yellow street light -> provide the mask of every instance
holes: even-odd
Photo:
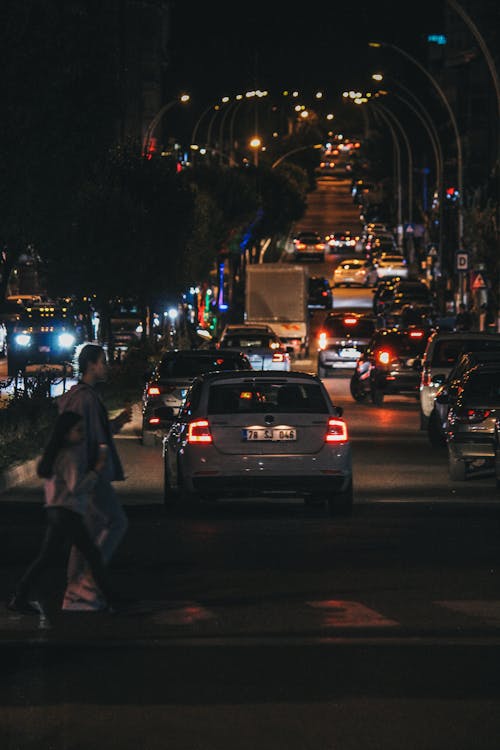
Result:
[[[182,94],[177,98],[170,101],[161,108],[153,118],[147,128],[143,141],[143,155],[148,157],[150,144],[152,138],[155,130],[164,114],[170,109],[178,103],[184,104],[190,101],[190,95],[186,94]]]

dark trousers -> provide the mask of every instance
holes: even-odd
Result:
[[[26,571],[16,587],[16,594],[21,598],[26,598],[32,588],[42,575],[65,542],[75,546],[81,553],[88,563],[95,581],[106,599],[110,604],[111,594],[100,550],[93,541],[82,516],[76,512],[60,507],[51,507],[46,509],[48,524],[39,554]]]

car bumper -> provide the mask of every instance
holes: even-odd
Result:
[[[477,439],[472,439],[465,437],[455,437],[448,441],[448,446],[450,453],[455,459],[460,460],[491,459],[495,459],[495,447],[493,438],[478,437]]]

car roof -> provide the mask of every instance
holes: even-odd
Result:
[[[246,357],[246,354],[238,349],[226,348],[220,348],[212,347],[210,348],[188,349],[183,349],[169,350],[163,354],[161,360],[166,361],[167,359],[176,357],[205,358],[213,357],[214,355],[219,356],[232,356],[230,357],[241,356]]]
[[[267,380],[287,380],[308,381],[314,383],[322,383],[316,374],[294,371],[252,370],[242,370],[240,371],[222,371],[218,372],[214,371],[201,374],[197,376],[196,380],[204,382],[210,381],[215,379],[220,380],[241,380],[242,378],[246,380]]]

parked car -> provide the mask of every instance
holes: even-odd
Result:
[[[178,501],[183,504],[226,497],[273,497],[285,494],[302,497],[307,501],[326,503],[331,514],[351,514],[353,505],[352,458],[346,422],[342,418],[342,409],[334,405],[321,380],[314,375],[296,372],[276,374],[268,371],[247,373],[232,372],[206,374],[197,377],[190,388],[180,413],[162,440],[165,483],[164,497],[167,508]]]
[[[462,390],[464,376],[473,368],[477,370],[484,366],[486,367],[496,364],[500,365],[500,341],[499,348],[495,350],[466,352],[461,355],[443,383],[437,390],[432,410],[429,417],[427,430],[430,443],[434,446],[446,445],[446,424],[450,405],[455,403]]]
[[[464,373],[456,399],[449,403],[446,424],[446,441],[448,450],[449,476],[454,481],[464,481],[471,470],[478,468],[495,470],[495,423],[500,414],[500,362],[491,362],[478,367],[473,367]],[[436,398],[444,401],[449,400],[448,393],[443,393]]]
[[[308,280],[308,309],[321,309],[330,310],[333,306],[333,296],[331,287],[327,278],[323,276],[310,276]]]
[[[216,370],[252,370],[251,364],[246,355],[236,350],[227,351],[219,349],[179,349],[166,352],[148,375],[147,381],[142,394],[142,428],[141,435],[143,444],[150,444],[154,442],[155,436],[165,430],[177,415],[186,395],[189,386],[196,376],[204,372]]]
[[[446,331],[436,330],[430,334],[421,363],[421,374],[419,394],[420,416],[420,429],[428,429],[429,419],[434,406],[434,402],[438,389],[446,380],[462,354],[466,352],[493,351],[500,351],[500,334],[484,332],[458,331]]]
[[[317,231],[301,231],[294,237],[293,242],[294,251],[293,256],[295,261],[306,260],[311,260],[324,261],[325,253],[325,243],[322,236]]]
[[[350,287],[351,285],[367,287],[373,286],[377,280],[377,271],[371,262],[363,258],[358,258],[352,257],[341,261],[335,269],[333,273],[333,286],[343,286]]]
[[[245,353],[249,360],[253,369],[258,370],[270,370],[289,371],[291,367],[291,353],[294,348],[285,346],[281,340],[276,334],[263,331],[256,327],[250,327],[237,331],[229,331],[222,335],[219,341],[219,347],[232,350],[236,349]]]
[[[351,255],[356,249],[357,245],[360,241],[360,237],[349,230],[337,230],[327,235],[325,238],[327,252],[331,255]]]
[[[345,311],[333,311],[327,315],[319,329],[317,340],[318,356],[317,372],[320,378],[325,378],[334,370],[340,368],[353,368],[368,344],[375,330],[375,318],[370,314]]]
[[[399,394],[418,397],[420,380],[419,363],[425,349],[427,338],[426,333],[423,329],[411,328],[406,330],[394,329],[380,329],[375,332],[365,350],[358,360],[350,382],[350,392],[355,401],[364,401],[370,398],[375,405],[381,406],[386,395]]]

